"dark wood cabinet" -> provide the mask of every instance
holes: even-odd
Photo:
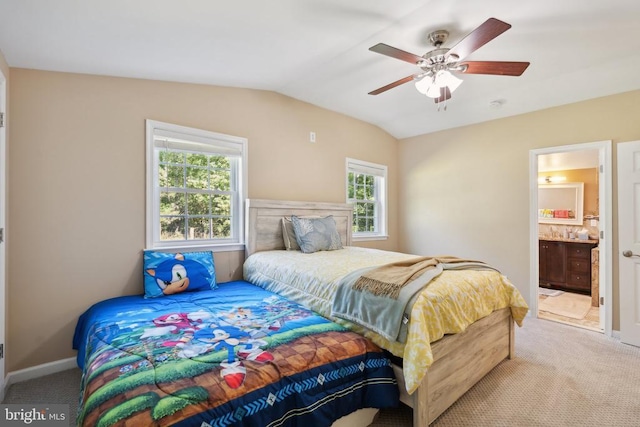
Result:
[[[591,295],[591,250],[597,245],[589,242],[582,243],[559,241],[539,240],[539,284],[544,287],[555,289],[578,292]]]
[[[567,243],[567,252],[566,250],[568,268],[567,285],[568,288],[591,294],[591,250],[595,245],[587,243]]]
[[[566,249],[563,242],[549,241],[539,241],[539,260],[540,269],[539,278],[541,283],[564,283],[566,280],[566,265],[565,261],[566,255]]]

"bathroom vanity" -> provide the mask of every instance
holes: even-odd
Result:
[[[539,285],[548,288],[581,293],[591,295],[592,283],[592,274],[591,251],[599,243],[595,240],[581,240],[556,238],[548,240],[539,240]]]

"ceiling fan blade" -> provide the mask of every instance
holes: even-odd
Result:
[[[414,80],[414,77],[415,76],[411,75],[406,77],[389,84],[370,92],[369,91],[369,95],[377,95],[388,90],[409,82]]]
[[[509,29],[511,25],[494,18],[490,18],[479,26],[453,47],[449,50],[448,55],[454,54],[458,56],[458,60],[461,60],[490,41]]]
[[[394,58],[414,64],[414,65],[423,60],[423,58],[414,54],[393,47],[382,43],[380,43],[369,48],[369,50],[378,53]]]
[[[434,101],[435,103],[439,103],[447,100],[451,98],[451,92],[448,87],[441,87],[440,90],[441,95],[439,98],[435,98]]]
[[[529,62],[490,61],[466,61],[457,65],[466,66],[465,70],[460,72],[466,74],[479,74],[494,75],[521,76],[530,64]]]

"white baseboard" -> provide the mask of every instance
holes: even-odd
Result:
[[[5,379],[5,392],[11,384],[13,384],[44,376],[70,369],[77,367],[75,356],[70,358],[59,360],[15,371],[9,372]]]

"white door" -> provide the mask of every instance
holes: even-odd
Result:
[[[618,203],[619,245],[620,253],[618,257],[619,261],[620,323],[620,341],[640,347],[640,140],[617,144],[618,162]]]
[[[7,119],[6,114],[6,79],[2,72],[0,72],[0,115],[4,115],[0,119],[4,123],[0,123],[0,224],[0,231],[1,235],[0,244],[0,347],[1,354],[0,355],[0,402],[4,397],[5,367],[4,359],[5,335],[5,277],[6,273],[5,264],[5,248],[6,244],[4,243],[6,211],[6,192],[7,188],[6,183],[7,176],[6,165],[6,123]]]

